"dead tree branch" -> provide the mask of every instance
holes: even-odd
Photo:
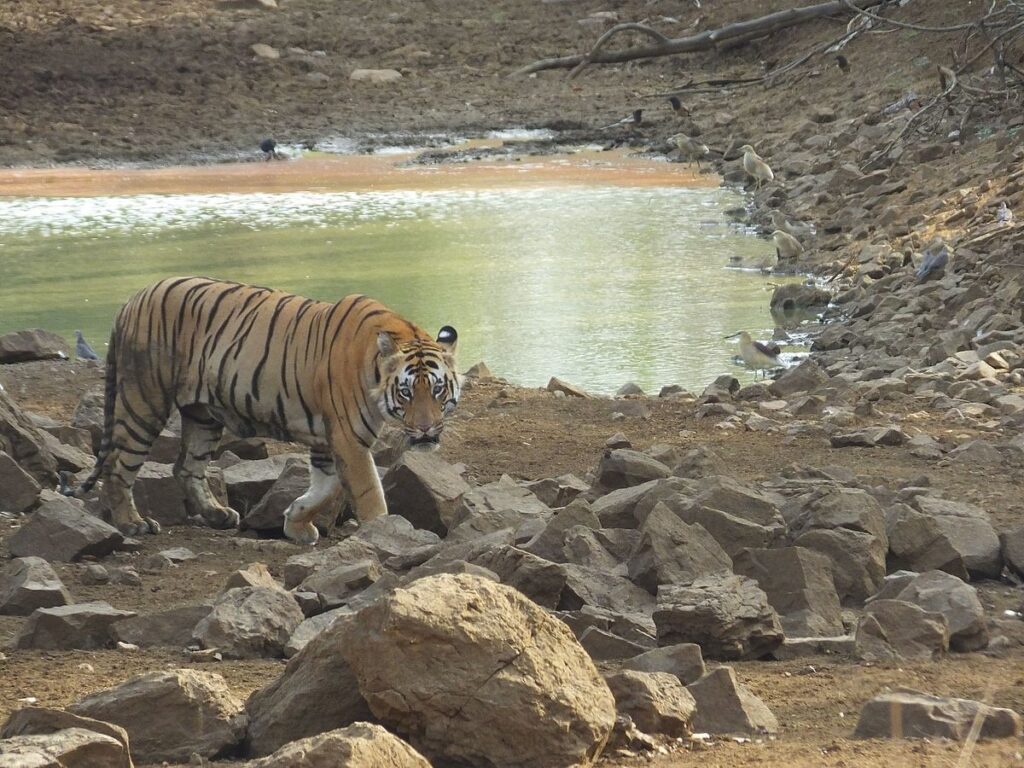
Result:
[[[612,37],[624,31],[633,31],[640,32],[654,38],[657,43],[663,45],[670,43],[670,39],[661,33],[646,25],[637,23],[623,23],[613,27],[603,34],[594,45],[590,52],[586,54],[581,62],[573,68],[569,75],[570,80],[574,78],[583,71],[583,70],[603,48]]]
[[[751,20],[732,23],[720,28],[681,38],[668,38],[664,36],[654,44],[617,51],[605,51],[601,49],[612,34],[628,30],[609,30],[589,53],[543,59],[516,70],[512,75],[526,75],[549,69],[573,69],[593,63],[617,63],[715,49],[737,38],[750,38],[764,35],[818,18],[838,13],[850,12],[847,3],[858,9],[869,8],[881,4],[884,0],[832,0],[815,5],[784,10]],[[643,25],[635,25],[632,29],[656,38],[661,34]],[[618,25],[625,28],[631,25]]]

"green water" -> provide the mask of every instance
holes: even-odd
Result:
[[[81,328],[101,355],[115,311],[131,294],[160,277],[199,274],[266,285],[330,301],[355,291],[372,295],[433,332],[446,323],[459,329],[462,367],[484,359],[494,372],[522,385],[542,385],[554,374],[597,392],[610,392],[629,379],[651,392],[670,382],[696,390],[723,372],[741,373],[732,360],[736,344],[721,337],[743,328],[766,338],[773,326],[768,310],[769,278],[755,272],[725,269],[731,255],[754,261],[770,253],[770,243],[727,225],[721,211],[743,202],[736,194],[720,189],[561,186],[544,188],[324,194],[154,195],[99,198],[8,198],[0,203],[0,334],[30,326],[51,329],[73,340],[72,329]]]

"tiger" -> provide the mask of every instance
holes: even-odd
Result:
[[[320,538],[312,519],[345,490],[360,523],[387,514],[387,505],[370,449],[385,423],[400,426],[411,448],[436,450],[446,421],[460,398],[460,379],[455,371],[456,329],[447,325],[434,337],[370,297],[356,293],[332,304],[264,287],[194,276],[163,279],[135,294],[117,313],[106,359],[104,426],[93,472],[68,495],[83,496],[101,479],[99,502],[113,524],[128,535],[161,532],[157,521],[140,515],[133,501],[132,486],[152,446],[175,407],[181,415],[181,447],[172,471],[183,491],[186,511],[215,528],[237,527],[240,515],[215,499],[204,474],[226,427],[240,437],[266,437],[310,446],[310,487],[284,513],[284,534],[294,541],[312,546]]]

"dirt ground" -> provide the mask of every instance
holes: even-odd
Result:
[[[519,0],[380,0],[376,2],[279,0],[279,11],[240,9],[209,0],[10,0],[0,5],[0,44],[5,52],[5,77],[0,78],[0,165],[11,167],[196,163],[230,159],[259,161],[258,140],[311,144],[339,137],[359,139],[364,146],[415,134],[418,142],[515,126],[562,128],[595,137],[658,140],[679,130],[680,121],[660,94],[690,80],[754,76],[842,33],[846,20],[827,19],[782,31],[738,49],[589,70],[570,81],[562,70],[512,78],[510,72],[538,58],[585,51],[605,28],[586,20],[593,11],[611,11],[622,21],[646,21],[676,37],[790,6],[778,0],[596,0],[592,2]],[[581,475],[595,466],[606,438],[621,431],[641,450],[655,443],[710,447],[736,477],[762,480],[791,465],[844,466],[875,484],[925,477],[946,496],[983,505],[1001,530],[1024,521],[1019,474],[916,458],[906,447],[833,449],[819,437],[720,430],[694,417],[692,404],[645,399],[650,417],[613,421],[611,401],[559,399],[538,391],[488,384],[467,390],[442,451],[448,459],[467,464],[467,475],[483,483],[504,474],[533,479],[571,471]],[[821,658],[787,663],[736,663],[737,674],[775,711],[783,731],[774,741],[687,746],[653,760],[606,758],[613,765],[705,766],[1005,766],[1024,765],[1024,744],[1008,741],[978,744],[971,761],[963,764],[960,744],[850,740],[860,705],[879,692],[900,686],[986,700],[1024,712],[1024,648],[995,657],[972,653],[931,664],[871,665]],[[840,118],[877,110],[909,91],[935,92],[935,64],[947,64],[962,35],[901,30],[862,35],[845,50],[851,69],[846,75],[828,58],[814,58],[778,87],[686,95],[695,127],[715,137],[789,134],[818,107],[834,108]],[[176,528],[144,541],[140,557],[171,546],[187,546],[201,556],[172,570],[144,575],[142,588],[81,585],[79,565],[61,565],[59,573],[78,601],[101,597],[117,607],[145,612],[211,597],[234,568],[259,560],[276,572],[299,547],[288,542],[252,540],[204,529]],[[0,658],[0,719],[29,697],[57,707],[143,671],[191,664],[178,652],[8,652]],[[102,369],[71,363],[37,363],[0,367],[0,383],[26,409],[66,421],[81,393],[100,384]],[[970,170],[993,161],[991,146],[979,155],[924,169],[900,199],[941,198]],[[961,442],[974,433],[924,412],[887,403],[863,424],[897,421],[910,435],[925,431],[941,441]],[[914,0],[895,17],[928,26],[956,23],[979,3]],[[241,697],[275,677],[281,662],[222,662],[213,666]],[[1021,605],[1021,589],[1009,583],[979,585],[990,616]],[[399,82],[378,85],[349,81],[349,72],[359,68],[395,67],[404,75]],[[643,106],[647,124],[631,136],[597,129]],[[276,61],[253,56],[252,43],[270,44],[283,53]],[[0,618],[0,643],[14,635],[22,619]],[[0,543],[14,524],[0,517]]]

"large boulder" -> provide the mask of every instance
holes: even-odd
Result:
[[[712,574],[731,571],[731,559],[713,537],[701,525],[685,523],[663,503],[659,502],[649,514],[640,529],[642,534],[628,561],[629,578],[652,594],[658,593],[660,585],[687,584],[698,578]]]
[[[0,573],[0,615],[16,615],[27,616],[37,609],[65,605],[72,602],[70,594],[48,562],[38,557],[14,558]]]
[[[381,560],[403,555],[420,548],[439,544],[441,540],[438,535],[429,531],[415,528],[410,521],[399,515],[389,514],[359,524],[358,528],[351,538],[355,542],[362,542],[371,548]]]
[[[649,481],[669,477],[672,471],[668,466],[646,454],[631,449],[622,448],[605,451],[597,469],[597,482],[600,488],[611,490],[640,485]]]
[[[263,459],[252,461],[242,461],[224,468],[224,479],[229,505],[245,517],[249,511],[257,506],[260,501],[274,485],[290,460],[305,461],[304,457],[285,454],[280,454]]]
[[[135,616],[135,612],[116,609],[102,601],[37,609],[31,614],[12,643],[12,647],[19,649],[31,648],[49,650],[96,649],[105,647],[111,643],[111,625],[120,620]]]
[[[929,571],[916,576],[896,595],[895,599],[912,603],[927,611],[944,615],[948,625],[950,648],[955,651],[965,652],[983,649],[988,645],[989,637],[984,609],[975,588],[952,575],[941,571]]]
[[[855,652],[859,658],[870,661],[931,660],[941,657],[949,649],[949,634],[946,619],[942,614],[927,612],[915,604],[898,600],[881,599],[872,602],[858,625],[855,638]]]
[[[134,500],[140,514],[154,519],[163,526],[186,525],[191,522],[185,506],[185,495],[180,483],[173,475],[172,466],[165,464],[146,462],[139,472],[132,489]],[[206,469],[206,479],[215,499],[223,505],[227,505],[228,501],[224,485],[223,471],[218,467],[211,465]]]
[[[783,642],[783,632],[777,613],[769,604],[765,593],[749,578],[732,574],[718,574],[698,579],[688,586],[665,586],[659,590],[657,607],[653,616],[657,629],[659,644],[694,643],[699,644],[705,657],[722,660],[758,659],[768,655]]]
[[[692,724],[695,731],[716,734],[760,735],[777,733],[779,729],[778,721],[770,710],[759,698],[738,682],[733,669],[727,665],[712,670],[699,680],[687,686],[696,703],[697,711]]]
[[[63,768],[67,766],[95,768],[132,768],[132,764],[125,746],[115,738],[87,728],[72,727],[43,734],[21,735],[0,741],[0,765],[4,768]]]
[[[429,762],[413,748],[380,726],[363,722],[356,722],[349,726],[302,739],[287,744],[270,756],[247,763],[245,768],[431,768]]]
[[[16,514],[20,514],[30,509],[37,501],[41,488],[38,482],[27,472],[20,467],[11,456],[4,452],[0,451],[0,511]]]
[[[0,364],[4,364],[56,359],[69,359],[67,341],[57,334],[43,329],[29,329],[12,332],[0,336]]]
[[[443,536],[452,526],[463,496],[470,488],[455,468],[435,453],[419,451],[409,451],[402,455],[399,459],[386,473],[382,482],[389,513],[403,516],[415,526]]]
[[[155,613],[138,616],[117,621],[111,628],[113,639],[141,647],[168,647],[183,648],[191,643],[195,626],[210,613],[212,606],[208,604],[182,606]]]
[[[94,693],[68,707],[70,712],[122,726],[128,733],[132,757],[140,763],[161,762],[188,762],[193,752],[206,759],[221,755],[238,744],[244,734],[245,722],[242,703],[231,693],[224,678],[217,674],[183,669],[147,673],[130,679],[118,686]]]
[[[48,561],[75,561],[85,556],[102,557],[119,548],[125,537],[114,527],[87,513],[81,501],[47,491],[42,494],[43,502],[7,542],[12,557],[38,556]]]
[[[682,737],[690,734],[690,727],[696,708],[694,699],[679,679],[669,673],[626,670],[607,675],[605,679],[615,698],[618,715],[630,717],[640,730],[649,734],[662,734],[674,737]]]
[[[977,735],[983,738],[1018,738],[1022,733],[1021,717],[1014,710],[993,707],[977,701],[936,696],[910,691],[899,691],[878,695],[863,706],[854,734],[856,738],[944,738],[962,742],[969,737],[976,719],[980,718],[980,730]]]
[[[766,594],[770,604],[780,616],[780,621],[786,634],[793,636],[836,636],[844,633],[840,604],[832,576],[831,560],[819,553],[800,546],[776,549],[746,549],[733,558],[734,573],[754,579]]]
[[[944,570],[960,578],[999,578],[1003,564],[999,539],[985,510],[973,505],[929,496],[916,496],[912,502],[917,509],[905,507],[896,511],[889,519],[891,567],[917,571]]]
[[[39,739],[27,741],[37,747],[43,746],[44,755],[52,748],[57,747],[58,754],[51,753],[45,756],[50,759],[56,758],[56,762],[13,762],[13,766],[24,768],[31,766],[80,766],[84,768],[134,768],[130,755],[127,731],[119,726],[57,709],[30,706],[17,710],[11,714],[0,732],[0,766],[12,766],[9,755],[16,754],[18,750],[4,751],[19,742],[18,737],[52,735],[56,738],[47,740]],[[89,741],[83,739],[84,746],[79,753],[76,749],[64,752],[65,745],[75,741],[77,737],[67,738],[70,729],[92,732],[110,738],[120,745],[120,750],[105,740]]]
[[[669,673],[678,678],[686,686],[702,677],[706,672],[700,646],[692,643],[680,643],[652,649],[624,661],[622,665],[624,669],[651,672]]]
[[[241,587],[226,591],[218,597],[211,611],[194,626],[192,637],[204,648],[217,649],[227,658],[283,658],[285,646],[292,633],[305,618],[294,598],[288,593],[280,589],[263,587]]]
[[[566,626],[512,589],[477,576],[446,574],[420,579],[326,631],[343,637],[340,647],[359,680],[359,688],[377,719],[409,740],[418,749],[437,762],[492,766],[567,766],[590,762],[600,753],[615,721],[614,699],[591,661]]]
[[[53,487],[57,480],[57,466],[56,461],[46,446],[43,436],[31,420],[9,396],[4,390],[0,388],[0,450],[9,455],[20,467],[31,475],[44,487]]]

